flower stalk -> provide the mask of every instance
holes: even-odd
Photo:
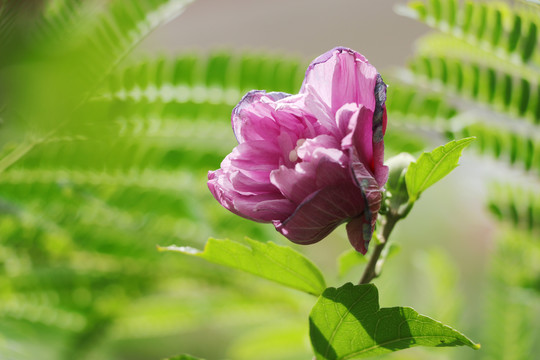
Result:
[[[390,209],[382,218],[380,235],[378,235],[378,242],[372,254],[359,282],[359,284],[368,284],[374,279],[380,276],[384,262],[386,258],[385,248],[389,241],[390,235],[398,221],[406,217],[412,208],[414,202],[409,202],[403,211],[395,211],[394,209]]]

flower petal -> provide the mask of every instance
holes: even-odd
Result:
[[[373,112],[362,105],[350,104],[346,104],[338,110],[336,115],[338,123],[340,127],[346,129],[345,135],[342,140],[341,145],[343,149],[348,149],[355,148],[361,162],[368,165],[369,170],[374,173],[373,146],[373,137],[372,126]]]
[[[311,161],[298,163],[294,169],[282,166],[278,169],[271,172],[270,177],[272,183],[281,193],[285,198],[289,199],[298,206],[310,195],[323,187],[335,186],[350,181],[347,165],[348,157],[339,150],[335,149],[331,149],[317,148]]]
[[[208,185],[209,189],[218,202],[224,207],[230,211],[238,215],[248,219],[260,222],[268,222],[278,219],[286,219],[294,210],[296,206],[290,201],[284,198],[276,189],[272,192],[259,193],[254,195],[250,194],[241,193],[234,187],[226,173],[221,169],[208,172]]]
[[[260,222],[268,222],[285,219],[294,211],[295,205],[290,200],[284,199],[281,195],[271,194],[258,194],[260,195],[248,196],[241,196],[235,197],[233,202],[235,211],[232,211],[243,217]]]
[[[240,194],[245,195],[254,195],[262,193],[277,193],[277,189],[270,183],[268,175],[263,177],[261,173],[254,173],[259,176],[253,177],[253,173],[247,173],[237,170],[230,173],[229,178],[231,184],[233,189]]]
[[[382,200],[382,192],[377,181],[353,152],[351,156],[351,169],[353,174],[353,178],[357,185],[362,191],[363,200],[365,206],[363,216],[353,219],[353,223],[347,228],[349,239],[354,248],[363,253],[366,252],[374,230],[378,213]]]
[[[368,61],[364,56],[350,49],[342,47],[338,47],[322,55],[313,61],[307,69],[306,74],[300,93],[316,93],[320,99],[326,103],[334,114],[346,103],[355,103],[363,105],[372,111],[375,111],[375,97],[374,92],[377,76],[377,71]]]
[[[373,144],[373,160],[374,176],[376,180],[380,187],[384,186],[386,184],[388,177],[388,171],[389,173],[388,167],[384,165],[384,143],[385,142],[381,141]],[[383,118],[386,119],[386,109],[384,109]]]
[[[347,223],[346,228],[349,241],[354,248],[359,252],[365,255],[367,252],[369,242],[364,239],[371,239],[372,235],[372,228],[371,224],[366,222],[364,216],[359,216],[352,219]]]
[[[375,178],[381,187],[386,183],[388,176],[388,168],[384,164],[384,144],[383,137],[386,130],[387,120],[387,116],[385,104],[386,98],[386,85],[380,75],[378,75],[375,90],[376,105],[373,117],[373,165]]]
[[[241,169],[247,172],[263,171],[269,173],[280,166],[279,161],[281,154],[281,150],[277,143],[263,140],[256,140],[241,143],[233,149],[232,153],[226,157],[230,162],[230,166],[237,169]],[[223,163],[221,167],[223,168]]]
[[[274,135],[279,134],[279,126],[273,121],[271,115],[275,108],[271,103],[292,95],[280,92],[273,92],[267,93],[261,90],[255,90],[247,93],[233,110],[231,118],[233,130],[238,143],[242,143],[248,140],[264,140],[270,138]]]
[[[339,161],[343,155],[343,153],[340,148],[340,145],[337,139],[331,136],[327,135],[320,135],[314,138],[305,140],[302,145],[298,147],[297,151],[298,157],[302,160],[306,162],[317,162],[322,157],[330,157],[336,160],[334,161]]]
[[[344,183],[336,186],[326,187],[310,195],[295,211],[291,216],[284,221],[273,221],[275,228],[290,240],[299,244],[311,244],[319,241],[332,232],[337,226],[351,218],[356,217],[363,213],[365,204],[361,190],[351,183]]]
[[[296,168],[294,169],[283,166],[271,172],[270,177],[272,183],[281,193],[285,198],[289,199],[298,206],[307,196],[317,190],[315,182],[316,170],[316,166],[309,166],[312,164],[307,164],[308,166],[300,166],[304,164],[298,164]]]

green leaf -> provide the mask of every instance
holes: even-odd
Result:
[[[430,152],[424,153],[420,156],[416,162],[411,163],[405,176],[410,202],[414,202],[422,192],[449,174],[457,165],[463,149],[471,143],[476,138],[471,137],[458,140],[454,140],[443,146],[437,148]]]
[[[221,240],[210,238],[202,252],[194,248],[173,246],[165,247],[158,247],[159,250],[180,252],[184,254],[200,257],[210,262],[241,270],[256,275],[292,288],[316,295],[320,295],[326,287],[324,278],[319,269],[306,257],[289,247],[277,245],[271,242],[263,243],[246,238],[244,243],[228,240]]]
[[[480,345],[474,343],[464,335],[446,325],[418,313],[411,308],[403,307],[379,308],[377,288],[373,284],[355,285],[348,283],[339,288],[329,288],[325,290],[314,307],[310,315],[310,335],[312,344],[317,360],[338,360],[355,359],[387,353],[416,346],[446,347],[461,346],[468,346],[474,349],[479,349]]]
[[[202,358],[198,358],[188,355],[178,355],[180,356],[175,356],[171,358],[163,359],[166,360],[203,360]]]

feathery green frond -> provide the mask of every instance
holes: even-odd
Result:
[[[86,25],[89,19],[84,15],[85,11],[90,11],[94,12],[99,10],[99,5],[92,1],[86,2],[82,0],[52,0],[47,3],[40,20],[35,34],[36,40],[45,41],[49,41],[58,40],[65,36],[75,30],[80,31],[81,27]]]
[[[539,78],[533,75],[527,76],[515,76],[511,73],[487,66],[482,63],[470,63],[463,59],[459,58],[454,59],[446,57],[418,56],[411,64],[411,70],[427,82],[424,86],[437,88],[449,95],[456,95],[477,102],[488,104],[496,111],[504,112],[513,117],[522,117],[536,123],[540,122],[540,102],[536,99],[540,98]]]
[[[461,39],[475,46],[487,49],[494,56],[526,63],[531,61],[537,64],[540,58],[535,52],[537,45],[539,18],[529,11],[512,9],[507,3],[498,1],[488,2],[467,0],[461,3],[456,0],[430,0],[429,2],[423,1],[414,1],[405,6],[398,7],[398,11],[403,15],[417,19],[440,31]]]
[[[499,240],[497,253],[493,260],[494,264],[493,269],[495,278],[499,283],[510,287],[526,289],[536,291],[530,295],[540,296],[540,244],[536,235],[522,229],[507,229]]]
[[[511,128],[482,122],[476,122],[471,124],[463,126],[460,130],[456,130],[454,134],[461,136],[477,136],[477,142],[474,146],[480,153],[491,156],[495,158],[513,165],[518,165],[523,169],[527,171],[534,171],[540,175],[540,141],[534,134],[533,130],[524,129],[517,131]]]
[[[73,113],[106,82],[107,77],[124,59],[129,52],[152,30],[178,15],[190,0],[147,0],[135,2],[120,0],[115,0],[98,9],[93,15],[86,12],[81,20],[67,20],[66,24],[57,24],[62,35],[51,41],[39,39],[27,43],[28,49],[21,55],[33,58],[31,63],[24,63],[10,71],[7,79],[8,89],[14,101],[8,105],[11,116],[23,119],[23,125],[42,135],[55,131],[73,121]],[[76,13],[69,4],[60,10],[59,19],[69,18],[71,13]],[[9,128],[21,126],[21,122],[10,121],[6,123]],[[42,89],[48,89],[45,94]],[[31,102],[34,106],[28,107]]]
[[[108,97],[123,99],[145,99],[153,101],[158,99],[165,102],[173,100],[180,102],[191,101],[197,103],[206,102],[217,104],[235,105],[244,93],[253,89],[264,89],[268,91],[279,91],[291,93],[295,93],[299,90],[303,77],[303,64],[296,59],[265,55],[247,54],[234,55],[226,52],[216,52],[206,56],[189,54],[170,59],[159,58],[155,60],[147,60],[127,66],[110,77]]]
[[[103,78],[103,73],[108,74],[133,48],[139,42],[154,29],[179,15],[191,0],[146,0],[134,2],[121,0],[115,0],[109,4],[106,10],[92,26],[92,29],[85,34],[84,46],[80,49],[84,68],[88,71],[85,75],[91,78],[97,75],[99,79]]]
[[[482,342],[485,353],[481,359],[502,359],[525,360],[538,352],[539,348],[538,344],[535,340],[537,335],[536,325],[540,317],[540,310],[538,306],[538,296],[533,293],[524,291],[518,288],[506,286],[495,282],[490,287],[485,297],[485,306],[483,310],[485,321],[483,328],[484,335]],[[519,257],[510,262],[504,262],[495,266],[506,266],[506,269],[522,268],[523,263],[515,263],[514,260],[519,261]],[[505,257],[501,252],[500,257]]]
[[[440,131],[445,131],[449,124],[449,120],[457,114],[457,109],[447,103],[443,97],[439,94],[422,92],[420,89],[414,89],[399,83],[391,83],[387,91],[387,100],[386,104],[389,115],[392,119],[396,118],[401,123],[410,124],[427,125]]]
[[[509,222],[514,226],[525,230],[537,232],[540,228],[540,194],[530,189],[525,189],[508,184],[504,185],[500,184],[495,184],[490,191],[489,208],[498,220]]]

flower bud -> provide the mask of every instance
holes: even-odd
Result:
[[[389,168],[389,177],[386,186],[386,190],[390,194],[386,196],[388,200],[387,205],[389,206],[390,210],[398,214],[400,214],[405,210],[401,208],[408,203],[409,198],[405,179],[405,175],[408,167],[411,162],[415,161],[415,159],[410,153],[401,153],[389,159],[386,164]]]

